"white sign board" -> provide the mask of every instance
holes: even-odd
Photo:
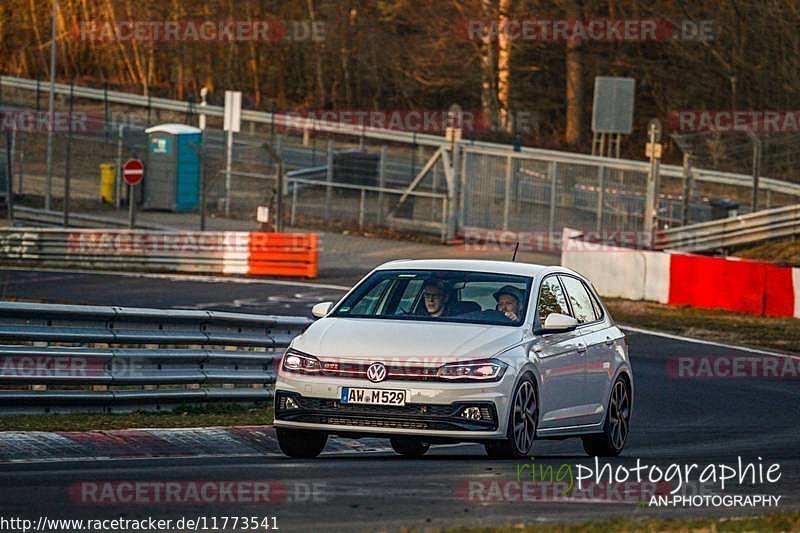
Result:
[[[223,127],[224,131],[231,131],[235,133],[240,132],[241,112],[241,92],[237,91],[225,91],[224,122]]]

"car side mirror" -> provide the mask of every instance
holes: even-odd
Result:
[[[544,325],[536,332],[539,334],[561,333],[574,330],[578,326],[578,322],[574,317],[559,313],[550,313],[545,320]]]
[[[333,302],[322,302],[314,305],[312,308],[311,312],[314,317],[319,318],[325,317],[329,312],[333,306]]]

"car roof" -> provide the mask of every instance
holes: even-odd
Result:
[[[385,263],[379,266],[376,270],[393,270],[398,269],[421,270],[453,270],[495,273],[533,277],[545,270],[565,271],[559,267],[551,267],[527,263],[522,263],[506,261],[476,260],[446,259],[429,259],[427,260],[398,260]]]

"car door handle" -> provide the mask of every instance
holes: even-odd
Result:
[[[587,347],[585,344],[581,343],[577,345],[577,352],[580,353],[584,353],[587,351]]]
[[[608,346],[613,346],[615,342],[615,340],[609,337],[607,337],[605,341],[605,344]]]

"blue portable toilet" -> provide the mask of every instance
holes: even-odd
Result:
[[[144,209],[163,210],[178,212],[194,211],[199,205],[200,159],[198,152],[201,143],[202,129],[182,124],[162,124],[147,129],[148,145],[142,201]]]

